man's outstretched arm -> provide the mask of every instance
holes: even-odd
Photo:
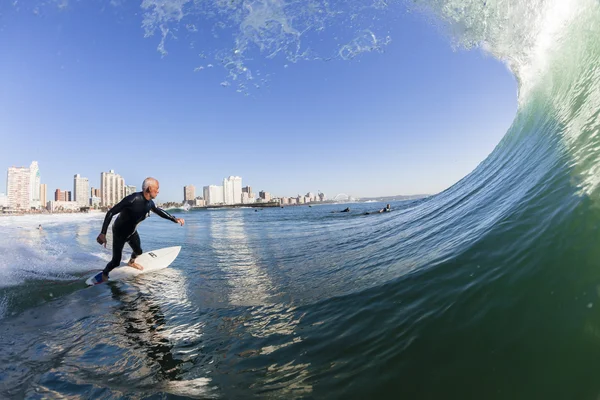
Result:
[[[154,205],[151,210],[156,214],[165,219],[171,220],[173,222],[178,223],[182,226],[184,225],[185,221],[181,218],[177,218],[169,213],[162,209],[157,207]]]

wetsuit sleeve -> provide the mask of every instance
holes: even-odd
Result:
[[[131,195],[126,197],[122,200],[116,205],[111,208],[107,213],[104,220],[101,232],[102,234],[106,235],[108,227],[113,217],[119,213],[125,208],[131,205],[134,198],[135,197]]]
[[[165,219],[171,220],[173,222],[177,222],[177,221],[176,217],[173,216],[164,210],[160,208],[156,207],[154,204],[151,210],[156,214]]]

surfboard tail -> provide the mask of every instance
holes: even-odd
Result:
[[[99,284],[103,283],[102,272],[103,271],[101,271],[86,282],[90,286]]]

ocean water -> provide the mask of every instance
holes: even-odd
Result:
[[[465,1],[432,0],[402,3],[428,18],[460,48],[479,47],[506,63],[519,81],[519,108],[511,127],[491,155],[470,174],[446,191],[426,199],[394,203],[390,214],[361,215],[384,204],[351,204],[352,213],[333,213],[346,205],[178,212],[187,222],[185,228],[153,217],[139,227],[144,250],[182,244],[181,254],[168,270],[129,281],[84,288],[83,279],[106,263],[111,254],[94,242],[103,216],[0,217],[0,398],[238,398],[551,399],[598,399],[600,395],[600,231],[600,4],[595,0]],[[319,8],[338,4],[307,0],[306,5],[266,1],[260,15],[272,14],[275,20],[296,15],[300,24],[329,24],[336,13],[318,13]],[[285,33],[261,30],[259,15],[236,13],[238,2],[231,2],[231,24],[245,22],[243,47],[260,39],[284,52],[294,45]],[[147,27],[178,23],[177,7],[220,8],[224,2],[145,2]],[[340,56],[374,47],[358,40]],[[375,1],[371,12],[385,12],[387,4]],[[358,7],[353,1],[342,6]]]

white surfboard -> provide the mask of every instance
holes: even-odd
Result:
[[[142,271],[124,264],[112,270],[109,275],[109,281],[113,281],[129,279],[141,274],[152,272],[166,268],[175,260],[181,250],[181,246],[173,246],[143,253],[135,259],[135,262],[143,267]],[[96,277],[103,272],[100,271],[86,280],[86,284],[91,286],[98,284],[96,278]]]

